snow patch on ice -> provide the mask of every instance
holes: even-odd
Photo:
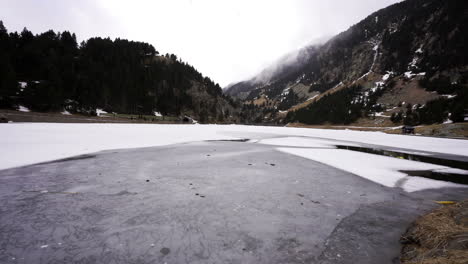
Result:
[[[321,148],[335,148],[336,145],[359,146],[355,144],[341,141],[335,141],[320,139],[304,137],[284,137],[282,138],[277,138],[263,139],[258,141],[257,143],[269,145],[284,146],[302,147]]]
[[[287,153],[314,160],[357,175],[369,180],[388,187],[399,187],[408,192],[420,191],[421,190],[448,187],[466,187],[466,186],[448,182],[434,180],[420,177],[408,176],[399,170],[431,170],[450,169],[450,168],[442,166],[419,162],[365,153],[346,150],[332,149],[317,149],[295,148],[278,148],[278,150]]]
[[[166,125],[144,124],[71,124],[49,123],[8,123],[0,125],[0,145],[2,149],[0,153],[0,169],[4,169],[48,161],[105,150],[159,146],[179,143],[210,140],[255,138],[255,135],[265,134],[296,138],[301,137],[310,137],[333,141],[336,140],[348,143],[379,145],[394,148],[403,148],[423,152],[434,152],[438,153],[468,156],[468,141],[464,140],[396,135],[373,132],[324,129],[230,125]],[[316,142],[308,141],[310,145],[318,143]]]

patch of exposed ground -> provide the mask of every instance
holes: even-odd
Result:
[[[390,120],[381,118],[371,119],[363,118],[352,124],[348,125],[333,125],[329,124],[321,125],[308,125],[300,123],[290,123],[286,125],[289,127],[313,128],[324,129],[345,129],[363,131],[378,131],[393,134],[401,134],[401,130],[399,125],[393,124]],[[415,134],[420,135],[427,136],[444,137],[468,138],[468,122],[463,123],[440,124],[417,126],[415,129]]]
[[[391,88],[387,89],[383,95],[376,102],[382,104],[389,106],[397,106],[400,102],[404,102],[409,103],[413,105],[418,104],[422,105],[431,100],[437,99],[441,96],[436,93],[427,91],[419,85],[419,78],[416,78],[409,81],[402,79],[396,80],[395,85]]]
[[[418,219],[401,238],[401,243],[404,244],[401,255],[401,264],[464,264],[468,263],[468,200],[454,205],[446,205]]]
[[[297,83],[289,87],[291,88],[289,89],[293,90],[296,95],[300,98],[307,100],[307,99],[319,94],[319,92],[315,91],[309,92],[310,88],[310,86],[302,84],[303,83]]]
[[[252,103],[257,106],[260,106],[268,103],[269,101],[269,100],[265,95],[261,95],[259,98],[252,100]]]
[[[417,127],[416,128],[416,133],[423,135],[434,136],[449,137],[453,136],[464,137],[468,138],[468,123],[464,122],[466,123],[443,124],[439,124]]]
[[[4,118],[6,121],[19,122],[36,122],[59,123],[164,123],[172,124],[177,123],[175,117],[169,117],[164,120],[158,117],[144,116],[140,118],[136,115],[104,115],[99,117],[95,116],[90,116],[78,114],[68,115],[64,115],[60,113],[49,112],[45,113],[35,112],[24,112],[0,109],[0,118]]]
[[[326,91],[326,92],[319,94],[318,96],[311,100],[308,100],[299,104],[296,105],[287,110],[288,112],[291,111],[295,111],[299,109],[303,108],[319,100],[326,95],[332,94],[342,89],[347,87],[346,85],[342,84],[338,84],[338,85],[331,89]]]
[[[382,77],[382,75],[372,72],[370,72],[358,79],[351,82],[343,82],[338,84],[334,87],[320,94],[318,94],[318,96],[311,100],[306,101],[296,105],[287,110],[288,112],[291,111],[295,111],[299,109],[303,108],[319,100],[324,97],[324,96],[329,95],[341,90],[349,87],[353,85],[360,85],[364,87],[364,89],[370,89],[371,87],[375,87],[375,82],[380,81]]]

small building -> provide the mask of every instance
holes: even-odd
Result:
[[[415,134],[415,128],[412,126],[410,126],[406,125],[402,127],[402,134]]]

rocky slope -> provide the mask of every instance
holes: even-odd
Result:
[[[252,118],[270,122],[300,122],[312,124],[329,123],[351,123],[363,118],[372,118],[378,124],[405,123],[409,124],[436,123],[447,121],[463,121],[464,109],[468,108],[467,84],[468,76],[468,47],[467,43],[468,29],[468,2],[461,0],[407,0],[375,12],[346,31],[336,36],[324,44],[306,47],[299,51],[296,62],[285,61],[282,67],[278,67],[267,76],[263,73],[253,79],[235,84],[228,88],[225,93],[241,99],[248,105],[255,105],[262,108],[261,114]]]

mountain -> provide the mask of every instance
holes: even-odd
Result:
[[[36,35],[25,29],[20,33],[14,32],[8,33],[0,20],[0,108],[16,108],[23,105],[35,111],[66,111],[87,114],[96,114],[97,109],[123,114],[146,114],[151,115],[157,112],[171,116],[189,115],[203,122],[235,121],[237,113],[236,107],[232,99],[223,94],[220,86],[198,72],[195,68],[179,59],[173,54],[160,55],[156,49],[148,43],[129,41],[124,39],[92,38],[78,45],[75,34],[66,31],[59,33],[49,31]]]
[[[316,50],[316,46],[309,46],[281,57],[279,60],[269,67],[263,70],[257,75],[250,80],[237,83],[231,85],[224,90],[226,94],[242,99],[246,98],[250,92],[258,87],[262,87],[288,77],[288,75],[293,74],[307,64],[310,57]]]
[[[367,119],[376,124],[384,124],[403,123],[412,125],[463,121],[464,109],[468,109],[467,83],[468,77],[468,26],[468,2],[463,0],[407,0],[377,11],[355,25],[321,45],[312,45],[299,50],[296,60],[286,60],[272,71],[266,70],[270,75],[261,74],[249,80],[235,84],[226,89],[224,93],[243,100],[244,108],[256,108],[251,119],[266,122],[298,122],[310,124],[347,124]]]

